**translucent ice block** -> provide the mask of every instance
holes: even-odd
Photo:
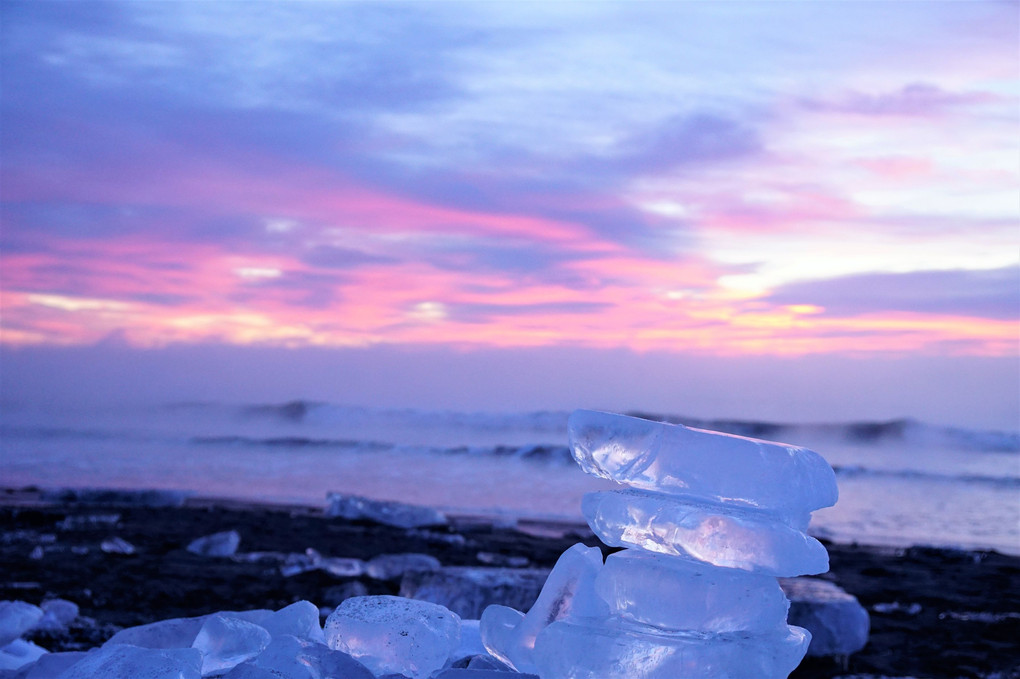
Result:
[[[771,442],[601,412],[578,410],[569,418],[569,435],[573,457],[586,472],[638,488],[741,503],[754,507],[770,509],[797,517],[816,509],[833,505],[838,495],[834,471],[821,456],[807,449]]]
[[[686,633],[664,634],[654,630],[615,622],[611,619],[603,623],[587,624],[559,621],[544,629],[536,641],[535,658],[542,679],[726,679],[784,679],[797,666],[807,649],[811,634],[797,627],[790,627],[768,635],[737,633],[702,635]]]
[[[483,611],[480,628],[483,643],[492,655],[511,665],[520,672],[536,673],[531,657],[536,637],[541,630],[554,621],[563,619],[604,618],[608,613],[608,607],[594,592],[595,579],[602,565],[602,554],[598,548],[590,548],[580,543],[572,546],[561,555],[548,577],[535,603],[526,616],[502,606],[490,606]]]
[[[202,675],[227,670],[258,655],[269,643],[271,639],[269,632],[259,625],[239,619],[218,614],[207,617],[191,646],[202,652]]]
[[[769,514],[753,510],[727,507],[716,503],[705,503],[686,498],[637,490],[588,492],[582,500],[582,511],[593,531],[606,545],[633,547],[647,551],[686,557],[716,566],[739,569],[780,577],[821,573],[828,570],[828,554],[817,540],[776,520]]]
[[[443,666],[459,645],[460,631],[460,618],[443,606],[432,603],[391,596],[366,596],[348,598],[328,617],[325,630],[328,647],[350,654],[362,663],[377,676],[389,673],[399,673],[415,679],[426,677]]]
[[[285,635],[292,635],[297,638],[325,645],[325,638],[319,620],[319,610],[316,605],[308,601],[298,601],[272,614],[260,623],[270,634],[274,638]]]
[[[775,578],[733,569],[702,565],[685,559],[635,550],[625,550],[609,555],[596,580],[596,592],[608,603],[611,614],[630,620],[666,629],[716,633],[738,631],[763,633],[785,628],[789,603]]]

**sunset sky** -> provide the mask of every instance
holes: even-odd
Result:
[[[1020,5],[1016,2],[656,2],[465,3],[5,2],[1,5],[0,186],[0,308],[6,399],[27,393],[36,368],[74,357],[102,373],[121,356],[144,362],[158,384],[196,355],[193,366],[289,361],[322,378],[319,365],[429,382],[460,398],[377,386],[369,392],[290,381],[283,394],[397,406],[556,407],[587,406],[708,409],[717,415],[839,419],[906,415],[1016,429],[1020,300]],[[487,399],[469,381],[478,371],[501,375],[511,399]],[[606,368],[604,381],[571,381],[570,357]],[[812,411],[823,390],[855,394]],[[712,381],[713,365],[724,374],[733,402]],[[190,383],[231,379],[210,369]],[[881,375],[862,378],[860,366],[882,366]],[[754,398],[781,401],[755,410]],[[698,365],[693,385],[683,371]]]

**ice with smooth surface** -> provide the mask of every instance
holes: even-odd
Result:
[[[460,644],[460,618],[444,607],[432,603],[391,596],[367,596],[347,599],[327,618],[325,631],[328,647],[349,654],[367,666],[374,674],[401,673],[413,679],[424,678],[443,666]]]
[[[448,519],[443,513],[436,509],[392,501],[376,500],[358,496],[330,492],[327,496],[328,505],[326,511],[326,516],[339,517],[355,520],[366,519],[386,525],[402,528],[415,528],[448,524]]]
[[[235,530],[230,530],[201,537],[194,540],[187,546],[186,551],[202,556],[219,557],[227,557],[235,554],[240,544],[241,538],[239,533]]]
[[[828,555],[823,545],[813,538],[785,524],[775,521],[767,513],[686,498],[639,490],[599,491],[586,494],[582,501],[582,511],[593,531],[606,545],[632,547],[647,551],[680,556],[721,567],[738,569],[781,577],[821,573],[828,570]]]
[[[824,458],[805,448],[602,412],[579,410],[570,415],[568,426],[572,454],[582,469],[591,474],[643,489],[737,503],[778,512],[798,519],[808,512],[835,504],[838,494],[834,472]]]
[[[271,640],[269,632],[259,625],[236,618],[218,614],[214,614],[206,618],[193,643],[192,647],[202,652],[201,672],[205,675],[230,669],[240,663],[255,657],[264,650]]]
[[[776,579],[772,577],[705,565],[674,557],[635,550],[624,550],[608,556],[596,579],[595,588],[600,597],[608,603],[611,614],[632,621],[674,631],[684,630],[704,633],[745,632],[764,633],[785,629],[789,603]]]
[[[299,601],[275,612],[259,623],[274,639],[281,636],[290,635],[300,639],[325,645],[325,637],[319,622],[319,610],[316,605],[308,601]]]
[[[202,653],[196,649],[190,648],[164,649],[150,649],[121,644],[113,644],[104,646],[90,652],[81,660],[60,674],[56,679],[201,679]]]
[[[44,611],[39,607],[23,601],[0,601],[0,646],[5,646],[35,627],[44,616]]]
[[[799,663],[807,649],[811,634],[797,627],[789,627],[775,633],[764,635],[741,633],[706,635],[687,633],[664,634],[650,627],[628,625],[611,619],[602,623],[586,624],[559,620],[543,630],[536,641],[535,658],[542,679],[732,679],[785,679]]]
[[[483,644],[492,655],[512,666],[519,672],[536,673],[533,655],[536,636],[553,621],[568,619],[600,619],[608,615],[608,605],[595,593],[595,581],[603,564],[601,550],[580,543],[572,546],[562,554],[550,573],[536,601],[527,614],[523,616],[513,609],[501,606],[489,606],[482,614],[480,629]]]

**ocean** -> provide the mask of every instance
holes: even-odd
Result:
[[[7,405],[0,416],[0,470],[5,487],[166,489],[185,490],[204,496],[322,507],[329,491],[433,506],[450,512],[582,522],[579,503],[584,493],[613,485],[583,474],[570,458],[566,430],[568,412],[478,413],[372,409],[295,400],[284,404],[183,403],[61,410]],[[923,545],[994,550],[1020,556],[1020,434],[941,427],[910,420],[827,424],[794,424],[725,420],[706,420],[638,413],[646,417],[809,447],[824,456],[836,470],[841,495],[837,505],[814,513],[809,533],[841,542],[891,546]]]

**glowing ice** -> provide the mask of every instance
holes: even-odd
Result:
[[[581,410],[571,414],[568,426],[572,452],[576,461],[588,473],[639,488],[675,493],[773,510],[796,517],[816,509],[833,505],[838,495],[834,472],[822,457],[809,449],[619,415]]]
[[[826,549],[816,540],[759,511],[695,501],[685,498],[634,490],[593,492],[583,496],[582,510],[594,532],[608,545],[633,547],[653,552],[685,557],[716,566],[739,569],[781,577],[822,573],[829,569]]]

